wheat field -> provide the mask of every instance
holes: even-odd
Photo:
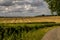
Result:
[[[20,18],[22,17],[14,18],[0,18],[0,23],[21,23],[34,22],[55,22],[60,23],[60,16],[44,16],[40,17],[26,17]]]

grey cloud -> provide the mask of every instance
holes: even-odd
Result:
[[[18,2],[13,3],[14,0],[9,0],[7,1],[8,0],[5,1],[1,3],[0,2],[0,6],[11,6],[17,4],[19,5],[30,4],[29,2],[26,2],[22,0],[18,0]]]
[[[31,2],[31,3],[27,1],[22,0],[24,1],[20,0],[17,1],[19,2],[12,3],[14,0],[7,0],[5,1],[1,3],[0,2],[0,6],[11,6],[16,4],[20,5],[29,4],[32,6],[40,6],[41,5],[42,7],[43,3],[41,2]]]
[[[31,3],[32,6],[43,6],[44,5],[43,2],[40,2],[36,3]]]
[[[9,6],[13,5],[12,0],[4,0],[4,1],[0,3],[0,6]]]
[[[21,5],[28,4],[32,4],[28,2],[18,2],[16,4]]]
[[[22,2],[17,2],[14,4],[22,5],[27,4],[25,5],[30,4],[32,6],[36,6],[36,7],[45,5],[42,3],[44,2],[30,2],[32,3],[24,1]]]
[[[6,2],[1,4],[0,5],[1,6],[10,6],[15,5],[11,3],[13,2]]]
[[[41,14],[47,14],[51,12],[49,10],[47,6],[48,6],[47,3],[45,4],[43,2],[45,1],[39,1],[39,2],[36,2],[36,1],[35,2],[32,2],[32,0],[31,0],[31,2],[29,2],[30,0],[29,1],[25,1],[25,0],[17,0],[18,2],[13,3],[13,1],[15,1],[15,0],[7,0],[1,3],[0,3],[0,12],[3,13],[2,15],[3,15],[3,16],[6,15],[6,16],[9,16],[10,15],[10,16],[21,16],[21,15],[24,16],[24,15],[26,16],[28,15],[31,16],[31,15],[41,15]],[[7,10],[7,13],[5,8],[10,8]],[[5,12],[5,14],[2,12],[1,11],[4,11]],[[21,8],[19,8],[19,6],[21,6]],[[26,5],[24,6],[25,3]],[[30,4],[31,6],[29,6]],[[26,8],[28,8],[26,9]],[[37,8],[35,9],[35,8]],[[45,11],[43,12],[43,11]],[[2,16],[0,15],[0,16]],[[26,7],[25,6],[26,6]],[[18,7],[18,8],[17,7]],[[24,8],[25,7],[25,8]],[[30,7],[31,7],[31,8]],[[3,15],[4,14],[4,15]]]

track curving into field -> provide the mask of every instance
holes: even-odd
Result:
[[[41,39],[44,40],[60,40],[60,28],[55,28],[57,29],[54,29],[46,33],[46,35]]]

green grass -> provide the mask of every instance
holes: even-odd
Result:
[[[57,23],[53,22],[33,22],[31,23],[0,23],[0,27],[1,26],[9,27],[7,26],[14,27],[20,26],[25,27],[23,26],[33,27],[43,25],[52,25]]]
[[[58,26],[54,27],[43,28],[33,31],[31,31],[24,35],[26,36],[22,39],[24,40],[41,40],[46,33],[51,30],[55,28],[58,28],[56,27]]]
[[[60,23],[54,23],[56,22],[50,23],[52,22],[48,23],[50,22],[41,22],[43,23],[39,22],[41,23],[17,23],[19,24],[13,23],[14,24],[9,23],[5,24],[6,23],[0,23],[0,40],[41,40],[42,38],[48,31],[53,29],[59,26],[60,26]]]

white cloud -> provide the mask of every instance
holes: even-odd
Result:
[[[35,0],[34,1],[33,0],[17,0],[15,1],[15,0],[0,0],[0,11],[1,13],[0,14],[7,16],[8,15],[9,16],[10,15],[11,16],[15,15],[15,16],[19,16],[20,13],[20,16],[22,15],[22,16],[27,16],[28,15],[28,16],[34,16],[34,15],[42,15],[42,14],[47,14],[48,15],[49,13],[51,14],[49,9],[48,9],[48,4],[42,0],[39,0],[39,1]],[[4,14],[5,13],[5,14]],[[0,16],[1,16],[1,15]]]

